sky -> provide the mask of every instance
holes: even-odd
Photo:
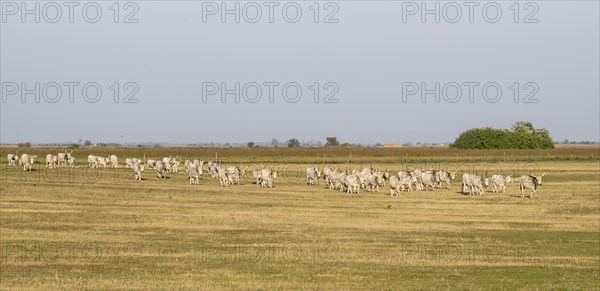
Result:
[[[86,139],[96,142],[160,142],[183,143],[267,141],[274,139],[322,140],[335,135],[341,142],[364,143],[449,142],[465,130],[476,127],[510,128],[516,121],[528,120],[536,127],[548,129],[554,140],[600,140],[600,9],[598,1],[490,2],[456,2],[336,1],[332,2],[156,1],[121,2],[115,6],[114,1],[80,2],[2,2],[0,29],[0,78],[2,98],[0,105],[0,143],[30,142],[35,143],[70,142]]]

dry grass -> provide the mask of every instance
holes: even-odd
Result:
[[[473,197],[458,194],[459,183],[454,181],[451,190],[403,193],[400,197],[390,197],[388,186],[377,193],[348,194],[306,185],[301,170],[308,164],[297,164],[292,167],[274,164],[283,171],[273,189],[260,189],[247,176],[240,186],[220,188],[217,181],[205,177],[200,186],[189,186],[183,173],[171,174],[170,179],[160,180],[151,172],[144,173],[145,181],[135,182],[129,170],[103,170],[99,176],[86,176],[82,169],[63,171],[59,177],[51,180],[44,169],[25,174],[3,165],[0,190],[1,289],[230,289],[459,289],[478,290],[553,289],[584,290],[597,289],[600,267],[600,168],[598,162],[570,161],[535,162],[536,172],[546,171],[537,199],[520,199],[517,184],[510,184],[505,193]],[[501,163],[497,167],[510,174],[524,173],[523,164]],[[485,164],[459,161],[462,168],[483,173]],[[401,170],[406,164],[386,163],[388,169]],[[188,152],[190,156],[202,156],[201,152]],[[296,158],[282,155],[281,160]],[[178,149],[161,149],[172,153]]]

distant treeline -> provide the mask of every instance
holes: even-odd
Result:
[[[555,148],[554,143],[550,136],[549,132],[545,128],[537,129],[529,122],[521,121],[514,124],[511,130],[506,129],[484,128],[474,128],[461,133],[455,141],[450,147],[461,149],[551,149]]]

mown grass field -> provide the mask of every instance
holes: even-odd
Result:
[[[2,158],[0,183],[0,289],[237,289],[306,289],[347,290],[415,289],[420,290],[600,290],[600,166],[598,149],[561,149],[546,151],[459,151],[448,149],[346,149],[122,148],[76,149],[74,154],[80,164],[92,153],[106,155],[114,152],[122,159],[127,156],[154,157],[169,155],[212,160],[218,151],[219,160],[251,169],[260,166],[272,167],[281,171],[273,189],[259,188],[247,175],[239,186],[221,188],[217,181],[205,176],[198,186],[189,185],[184,172],[169,174],[169,179],[159,180],[153,171],[145,171],[143,181],[135,181],[129,169],[104,169],[92,171],[83,167],[48,170],[36,164],[37,171],[27,173],[6,165],[6,154],[17,149],[0,148]],[[357,196],[305,184],[304,169],[308,166],[326,164],[352,169],[371,165],[394,172],[417,166],[492,174],[496,171],[515,176],[532,172],[545,175],[537,199],[521,198],[516,184],[509,184],[506,193],[467,196],[459,194],[460,182],[455,179],[450,190],[402,193],[401,197],[389,197],[389,187],[382,188],[379,193],[362,192]],[[42,154],[59,152],[57,148],[32,148],[19,151]]]

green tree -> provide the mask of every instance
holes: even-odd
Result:
[[[85,140],[83,145],[86,146],[91,146],[92,144],[90,140]]]
[[[335,146],[339,146],[340,144],[337,138],[338,137],[327,137],[325,146],[328,147]]]
[[[300,143],[298,139],[293,138],[288,141],[288,147],[300,147]]]
[[[251,141],[250,142],[249,141],[247,145],[249,148],[253,148],[255,145],[255,143]]]
[[[476,128],[468,130],[460,134],[451,147],[463,149],[509,149],[513,148],[520,149],[554,148],[554,143],[551,138],[549,133],[545,128],[537,129],[529,122],[521,121],[514,124],[511,130],[505,130],[490,128]]]

